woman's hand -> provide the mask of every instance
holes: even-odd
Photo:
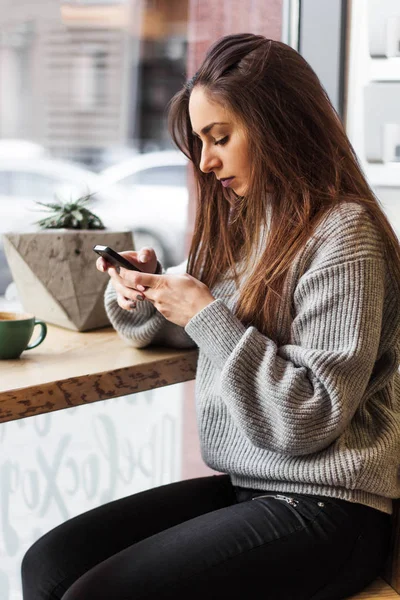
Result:
[[[157,257],[155,251],[149,247],[145,247],[137,251],[130,251],[120,252],[120,254],[135,266],[146,273],[155,273],[157,266]],[[99,257],[96,262],[96,268],[100,271],[104,272],[112,268],[113,268],[103,257]]]
[[[136,301],[138,290],[142,292],[145,299],[149,300],[166,319],[179,326],[183,327],[203,308],[215,300],[206,285],[188,274],[177,275],[172,274],[157,275],[132,271],[121,268],[118,276],[117,291],[132,301]]]
[[[119,274],[120,268],[117,269],[109,264],[103,257],[99,257],[96,262],[96,267],[99,271],[103,272],[107,271],[110,277],[113,286],[117,294],[117,301],[119,306],[127,311],[136,308],[136,299],[144,299],[143,295],[137,290],[133,288],[125,289],[125,284]],[[157,257],[155,251],[151,248],[145,247],[137,251],[127,251],[119,253],[126,259],[145,273],[154,273],[157,268]],[[130,272],[124,269],[125,272]]]

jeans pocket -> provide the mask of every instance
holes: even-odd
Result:
[[[324,509],[328,501],[324,498],[319,496],[308,496],[296,494],[286,495],[288,494],[272,493],[262,494],[254,496],[251,500],[260,500],[268,498],[284,503],[304,518],[308,520],[314,520]]]

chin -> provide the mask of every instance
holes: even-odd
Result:
[[[237,187],[233,188],[232,189],[236,195],[241,197],[245,196],[246,192],[246,186],[241,186]]]

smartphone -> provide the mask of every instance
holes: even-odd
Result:
[[[110,264],[114,267],[122,267],[129,270],[135,270],[133,271],[143,272],[110,247],[101,245],[97,245],[92,248],[97,254],[101,256]]]

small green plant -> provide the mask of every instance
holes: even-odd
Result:
[[[104,230],[105,226],[99,217],[89,210],[86,206],[93,194],[88,194],[74,201],[67,202],[63,202],[58,198],[55,199],[58,201],[49,203],[37,202],[37,204],[42,206],[52,213],[47,217],[36,222],[41,229],[72,229],[76,230],[85,229],[91,229]]]

